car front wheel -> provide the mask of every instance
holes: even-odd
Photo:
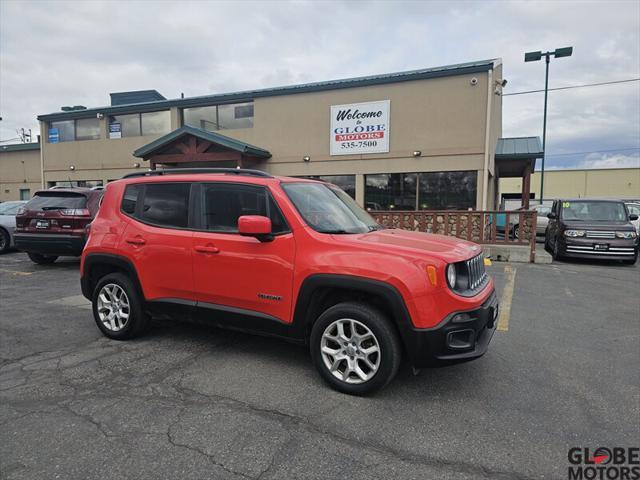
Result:
[[[401,348],[397,333],[387,317],[377,309],[367,304],[355,302],[344,302],[327,309],[314,324],[310,340],[310,347],[313,362],[323,379],[335,389],[341,392],[354,395],[364,395],[375,392],[388,384],[397,373],[401,360]]]
[[[141,294],[129,277],[122,273],[112,273],[100,279],[94,290],[92,298],[93,315],[97,326],[105,336],[118,340],[127,340],[140,334],[148,324],[148,315],[144,312]]]
[[[6,230],[0,228],[0,254],[5,252],[9,250],[11,242],[9,234]]]

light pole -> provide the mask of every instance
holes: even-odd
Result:
[[[547,112],[548,84],[550,58],[553,56],[557,58],[572,56],[573,47],[565,47],[563,48],[559,48],[554,51],[549,51],[545,52],[539,51],[529,52],[525,53],[525,62],[539,61],[543,57],[545,57],[546,70],[545,73],[544,106],[543,129],[543,140],[542,147],[543,151],[541,171],[540,199],[539,203],[542,204],[544,196],[544,172],[546,152],[546,134]]]

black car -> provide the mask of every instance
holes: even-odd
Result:
[[[625,263],[634,264],[638,256],[638,237],[631,220],[639,219],[637,215],[630,214],[622,201],[609,200],[568,199],[554,201],[551,212],[547,216],[549,220],[545,235],[545,246],[552,254],[555,260],[567,256],[585,258],[597,258],[613,260],[620,260]]]

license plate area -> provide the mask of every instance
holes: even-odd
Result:
[[[36,225],[34,226],[38,229],[47,229],[50,227],[50,223],[49,220],[36,220]]]
[[[609,250],[609,245],[607,244],[594,244],[594,250],[597,251],[605,251]]]

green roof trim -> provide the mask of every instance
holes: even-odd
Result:
[[[133,152],[134,156],[140,158],[148,156],[155,151],[182,137],[190,135],[217,144],[246,155],[266,159],[271,158],[271,153],[266,150],[232,138],[216,133],[188,126],[184,126],[167,134],[146,145],[139,148]]]
[[[496,159],[512,160],[523,159],[533,159],[542,158],[543,154],[543,150],[539,137],[515,137],[511,138],[499,138],[497,143],[495,155]]]
[[[40,143],[19,143],[21,144],[16,144],[0,145],[0,153],[5,152],[28,151],[40,150]]]
[[[41,121],[51,121],[80,118],[93,118],[99,113],[106,115],[113,115],[131,113],[140,113],[168,109],[175,106],[182,108],[251,101],[257,98],[315,92],[386,84],[483,72],[491,70],[502,61],[498,59],[491,59],[430,68],[376,75],[317,82],[302,84],[228,93],[148,102],[134,103],[125,105],[98,107],[79,111],[44,114],[37,117]]]

